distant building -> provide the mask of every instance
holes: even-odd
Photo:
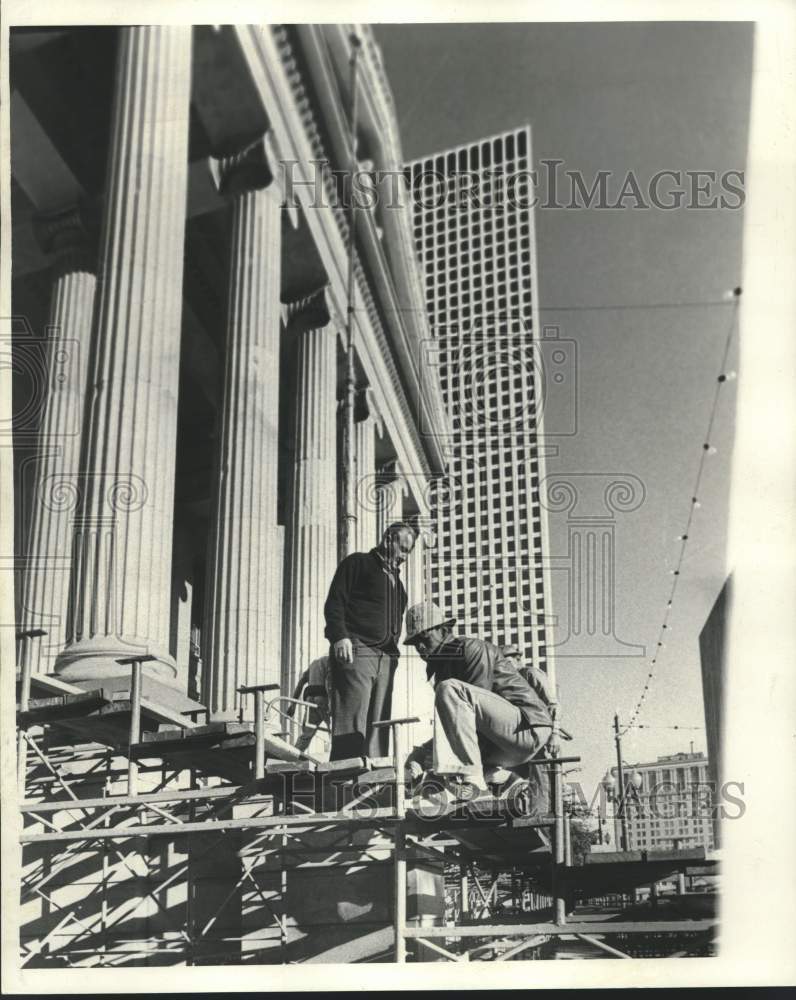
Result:
[[[726,687],[726,645],[725,638],[728,604],[731,597],[732,577],[729,576],[714,604],[699,637],[704,710],[709,760],[709,773],[716,789],[721,789],[723,781],[724,704]],[[714,820],[714,832],[716,843],[720,843],[720,829],[718,814]]]
[[[649,850],[680,849],[703,846],[710,851],[715,845],[712,817],[713,807],[709,762],[704,753],[681,753],[659,757],[653,762],[628,765],[624,768],[625,781],[630,790],[627,799],[628,850]],[[615,808],[613,837],[616,850],[622,843],[621,817]],[[611,768],[606,778],[610,782],[616,779],[616,768]]]
[[[546,670],[550,660],[551,637],[544,616],[550,589],[542,559],[548,554],[546,512],[540,502],[539,487],[544,474],[542,406],[545,378],[540,351],[534,222],[528,179],[532,163],[530,127],[524,127],[423,157],[406,166],[413,190],[415,241],[424,275],[426,304],[432,332],[424,367],[429,376],[438,371],[452,430],[449,446],[449,477],[432,504],[432,518],[439,542],[433,554],[433,598],[466,632],[501,643],[515,643],[538,668]],[[550,371],[548,380],[561,377]]]

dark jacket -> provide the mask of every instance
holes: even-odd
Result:
[[[446,679],[454,678],[495,693],[519,708],[529,726],[552,726],[549,710],[536,692],[513,664],[490,642],[471,637],[451,636],[427,662],[427,675],[434,680],[435,685]]]
[[[352,553],[341,562],[332,581],[324,609],[326,624],[325,635],[332,644],[343,638],[357,638],[367,645],[395,655],[399,652],[397,643],[401,633],[403,617],[407,602],[407,595],[397,570],[391,573],[386,571],[382,558],[375,548],[366,553]]]

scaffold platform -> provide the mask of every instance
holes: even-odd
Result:
[[[663,907],[655,914],[630,910],[587,912],[582,901],[607,892],[621,892],[676,872],[714,870],[702,851],[596,856],[583,865],[573,865],[565,843],[568,833],[561,792],[563,765],[577,759],[552,752],[534,763],[550,774],[550,799],[544,804],[494,793],[436,811],[404,776],[403,727],[415,719],[389,720],[394,745],[391,757],[328,762],[312,758],[279,760],[284,735],[263,726],[262,689],[256,689],[255,721],[209,723],[142,696],[139,664],[128,690],[77,689],[54,678],[33,678],[18,707],[22,800],[23,904],[34,912],[23,937],[23,962],[32,967],[75,965],[256,963],[343,961],[513,960],[547,956],[564,941],[576,941],[609,957],[627,957],[638,935],[670,937],[678,947],[706,948],[715,925],[715,914],[694,915]],[[512,885],[532,884],[535,903],[521,915],[496,911],[497,890],[511,872]],[[449,872],[458,872],[452,895],[444,885]]]

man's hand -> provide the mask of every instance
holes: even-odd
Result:
[[[335,658],[342,663],[353,663],[353,649],[351,639],[346,637],[339,640],[334,644],[334,648]]]

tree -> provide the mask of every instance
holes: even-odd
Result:
[[[572,860],[574,865],[583,865],[591,849],[591,845],[597,842],[598,836],[598,831],[589,827],[587,816],[581,817],[573,815],[570,825],[570,831],[572,851]]]

